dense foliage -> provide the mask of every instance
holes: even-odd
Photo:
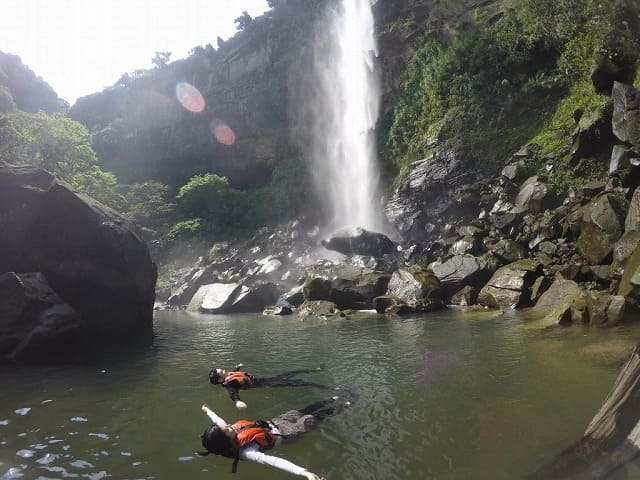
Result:
[[[634,1],[601,2],[590,0],[516,0],[511,8],[495,21],[489,22],[483,12],[477,10],[475,28],[463,31],[453,42],[447,43],[435,38],[426,37],[408,67],[405,80],[394,107],[394,115],[387,142],[387,153],[401,173],[414,160],[426,156],[432,146],[455,146],[465,149],[491,165],[496,165],[517,148],[533,139],[542,155],[561,147],[575,126],[574,114],[577,110],[588,112],[604,108],[608,101],[608,96],[596,94],[589,76],[592,60],[600,57],[615,64],[633,65],[637,62],[638,36],[637,14],[629,15],[638,8]]]
[[[18,165],[33,165],[53,172],[69,183],[74,189],[91,196],[113,208],[120,209],[124,208],[124,198],[115,192],[116,178],[112,173],[102,171],[99,167],[96,155],[89,143],[89,133],[83,125],[60,114],[49,115],[43,112],[32,114],[17,110],[12,113],[0,114],[0,161]]]

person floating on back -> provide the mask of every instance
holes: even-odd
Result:
[[[302,369],[285,372],[272,377],[264,378],[257,377],[241,370],[245,366],[239,363],[232,372],[221,368],[213,368],[209,374],[209,380],[212,385],[221,384],[227,391],[231,399],[235,404],[237,408],[247,408],[246,403],[240,400],[239,394],[239,390],[260,387],[310,386],[322,389],[328,389],[328,386],[295,378],[292,378],[299,374],[318,372],[324,369],[323,365],[315,369]]]
[[[310,480],[327,480],[285,459],[263,453],[280,443],[285,443],[300,437],[314,427],[323,419],[341,412],[351,405],[352,396],[348,391],[346,396],[342,398],[337,396],[327,400],[316,402],[300,410],[291,410],[270,420],[264,421],[239,420],[232,424],[228,424],[205,404],[200,408],[209,418],[213,424],[207,428],[201,436],[202,444],[206,451],[198,454],[202,456],[212,453],[234,459],[231,472],[236,473],[238,460],[247,460],[272,466],[292,474],[305,477]]]

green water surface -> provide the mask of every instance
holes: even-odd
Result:
[[[213,365],[231,367],[240,361],[257,376],[269,376],[294,368],[312,368],[325,363],[325,370],[302,377],[318,382],[351,389],[359,397],[351,409],[322,423],[320,427],[293,444],[279,446],[271,451],[330,479],[348,479],[519,479],[578,438],[606,396],[621,366],[640,336],[640,325],[633,324],[609,329],[578,327],[543,330],[531,328],[527,313],[499,313],[453,309],[417,317],[397,318],[368,314],[337,321],[301,321],[295,317],[264,317],[260,315],[211,316],[170,311],[156,312],[154,345],[141,351],[91,358],[58,367],[6,366],[0,368],[0,478],[38,479],[61,478],[170,479],[279,479],[295,477],[268,467],[241,462],[237,475],[231,474],[231,460],[216,456],[198,457],[200,435],[209,422],[199,409],[205,401],[226,420],[269,418],[331,395],[315,388],[262,388],[241,393],[249,408],[237,411],[221,387],[212,388],[206,376]]]

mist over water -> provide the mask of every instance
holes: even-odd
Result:
[[[314,179],[323,199],[328,202],[329,216],[329,229],[353,225],[377,231],[384,230],[378,192],[379,175],[376,155],[374,131],[379,112],[380,94],[379,70],[376,66],[377,47],[374,32],[374,20],[370,0],[342,0],[327,12],[326,22],[318,30],[318,35],[313,48],[313,76],[314,80],[311,111],[312,138],[309,147],[313,165]]]

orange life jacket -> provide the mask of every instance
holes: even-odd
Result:
[[[235,442],[239,449],[253,442],[257,442],[260,446],[261,451],[267,450],[273,447],[276,442],[276,435],[272,432],[268,423],[264,421],[239,420],[230,426],[235,432]]]
[[[232,473],[236,473],[239,460],[239,449],[253,442],[258,442],[260,451],[264,451],[273,447],[276,442],[276,437],[267,422],[260,420],[254,422],[249,420],[239,420],[230,427],[235,431],[235,436],[232,441],[235,447],[235,452],[234,461],[232,467]]]
[[[244,372],[240,371],[234,371],[230,372],[225,376],[223,384],[228,384],[232,382],[236,382],[240,387],[244,387],[248,386],[253,385],[254,381],[254,376]]]

